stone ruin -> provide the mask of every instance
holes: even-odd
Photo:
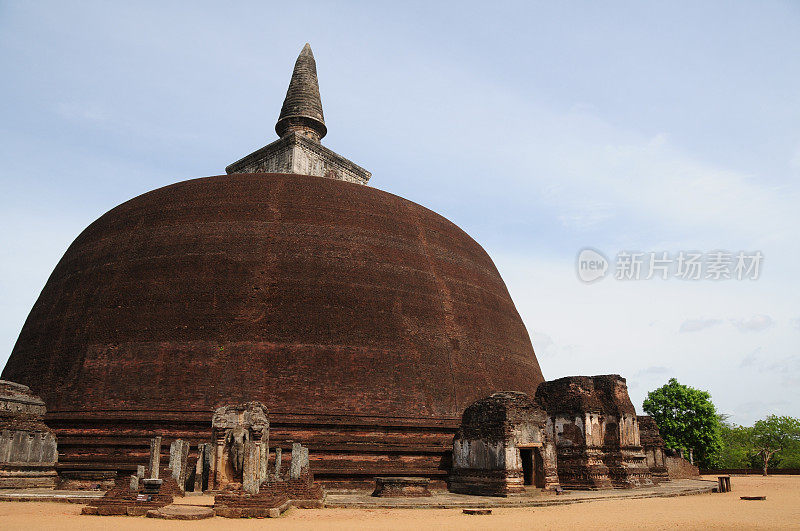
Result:
[[[640,441],[645,453],[648,466],[654,483],[669,481],[669,475],[667,467],[667,456],[665,452],[665,445],[655,420],[650,415],[638,416],[640,437]]]
[[[55,466],[58,459],[57,443],[56,436],[43,422],[46,411],[44,402],[32,393],[27,386],[0,379],[0,488],[54,488],[58,478]]]
[[[214,413],[212,420],[212,431],[214,454],[213,489],[240,488],[251,494],[257,494],[261,482],[266,479],[269,450],[269,424],[266,407],[258,401],[235,405],[218,407]]]
[[[537,487],[544,490],[630,488],[653,485],[653,472],[663,479],[663,440],[660,455],[657,446],[646,455],[640,436],[639,421],[629,397],[625,379],[617,375],[567,377],[539,384],[534,399],[520,392],[500,392],[475,402],[465,410],[453,444],[453,462],[449,480],[449,490],[459,493],[502,496],[527,491],[526,487]],[[652,441],[651,426],[648,421],[646,442]],[[651,464],[648,456],[654,456]]]
[[[173,503],[175,497],[184,496],[186,480],[189,446],[187,441],[177,439],[171,443],[169,464],[165,470],[161,465],[162,436],[158,436],[150,440],[149,464],[146,469],[144,465],[138,465],[136,473],[130,476],[128,480],[120,479],[100,498],[89,500],[80,514],[110,516],[115,515],[142,516],[153,510],[165,507]]]
[[[668,481],[674,479],[682,479],[698,477],[700,473],[698,468],[691,461],[684,458],[681,451],[667,448],[654,419],[649,416],[639,416],[641,442],[646,455],[647,463],[650,468],[654,482]]]
[[[458,493],[503,496],[513,493],[525,492],[527,485],[550,490],[557,488],[559,484],[556,465],[556,450],[552,437],[547,430],[547,414],[544,409],[526,394],[519,392],[497,392],[470,405],[464,412],[460,428],[454,438],[452,468],[449,480],[449,490]]]
[[[631,488],[654,485],[640,439],[638,420],[634,407],[630,400],[625,379],[618,375],[567,377],[541,383],[535,395],[546,409],[548,417],[548,431],[555,441],[557,452],[559,480],[563,488],[577,489]]]
[[[276,446],[273,470],[269,472],[269,425],[266,407],[257,401],[243,404],[217,408],[212,419],[213,447],[213,468],[211,472],[213,489],[216,493],[214,507],[217,515],[230,518],[257,517],[274,517],[286,510],[290,504],[299,507],[321,507],[324,494],[320,486],[315,483],[310,468],[308,448],[298,443],[292,443],[291,456],[287,472],[283,457],[283,449]]]
[[[215,495],[214,509],[217,515],[229,518],[268,517],[277,516],[291,506],[302,508],[323,508],[325,494],[321,487],[316,483],[310,469],[308,448],[293,442],[288,470],[283,460],[282,448],[276,448],[274,468],[260,484],[257,492],[251,492],[231,486]]]

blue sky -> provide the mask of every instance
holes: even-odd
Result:
[[[328,133],[322,143],[374,172],[370,185],[421,203],[457,223],[492,255],[530,332],[546,379],[573,374],[620,373],[628,378],[632,399],[639,408],[645,393],[672,378],[710,391],[719,409],[744,424],[770,413],[800,415],[800,289],[798,285],[800,166],[800,4],[789,2],[432,3],[428,2],[229,2],[0,2],[0,164],[3,259],[0,265],[0,365],[7,358],[28,312],[55,264],[79,231],[104,212],[141,192],[189,178],[224,173],[224,166],[276,138],[273,129],[296,55],[307,41],[316,55]],[[588,245],[612,258],[620,251],[759,250],[764,254],[763,272],[757,281],[604,280],[587,286],[576,279],[575,258]]]

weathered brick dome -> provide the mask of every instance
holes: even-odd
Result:
[[[518,390],[533,396],[543,378],[526,330],[491,259],[479,245],[455,225],[424,207],[377,189],[332,179],[289,174],[236,174],[185,181],[149,192],[118,206],[90,225],[72,244],[54,270],[26,321],[2,377],[28,386],[46,401],[49,421],[59,432],[62,461],[123,468],[119,447],[137,448],[155,433],[172,430],[179,436],[201,439],[216,406],[255,400],[269,407],[274,440],[305,440],[318,460],[319,473],[342,476],[355,467],[365,474],[393,470],[421,473],[435,469],[466,405],[497,390]],[[79,446],[97,443],[98,451],[83,459]],[[117,449],[105,450],[112,438]],[[414,428],[423,434],[412,440]]]

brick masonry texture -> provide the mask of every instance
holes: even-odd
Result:
[[[276,441],[302,441],[311,451],[312,465],[321,477],[379,474],[394,469],[442,475],[448,442],[466,405],[501,388],[533,393],[543,378],[524,326],[491,259],[477,243],[452,223],[419,205],[378,190],[333,179],[283,174],[235,174],[187,181],[155,190],[126,202],[98,219],[75,240],[55,269],[29,315],[2,376],[30,386],[48,405],[48,422],[64,440],[61,460],[79,467],[123,468],[146,462],[148,439],[157,434],[203,443],[209,436],[208,418],[217,405],[258,400],[269,408]]]

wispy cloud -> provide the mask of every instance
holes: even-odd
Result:
[[[662,366],[650,366],[636,372],[634,375],[635,379],[652,377],[655,378],[663,378],[674,373],[672,369]]]
[[[731,322],[736,328],[743,332],[758,332],[763,331],[773,326],[776,322],[769,316],[761,314],[745,319],[732,319]]]
[[[552,338],[548,334],[541,332],[532,332],[532,341],[536,354],[538,358],[546,358],[555,355],[557,348]]]
[[[740,363],[740,367],[744,368],[745,367],[750,367],[755,365],[758,359],[758,357],[762,349],[758,347],[743,358]]]
[[[722,319],[688,319],[681,324],[679,331],[682,333],[696,332],[716,326],[722,323]]]

